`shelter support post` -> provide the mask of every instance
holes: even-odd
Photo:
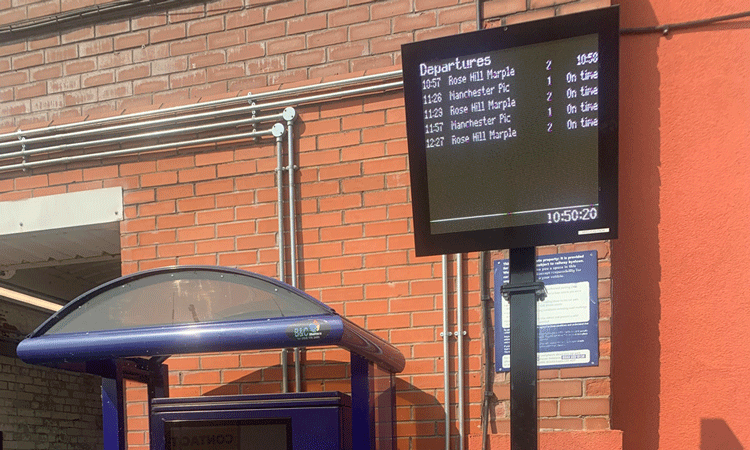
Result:
[[[149,416],[151,411],[152,401],[156,398],[165,398],[169,397],[169,389],[168,366],[157,361],[149,361],[149,371],[147,384]],[[155,431],[150,427],[150,442],[156,442],[164,438],[160,436],[155,435]]]
[[[374,411],[374,405],[371,399],[373,388],[372,384],[373,380],[372,374],[373,368],[373,364],[365,358],[351,352],[351,390],[352,412],[352,446],[353,450],[370,450],[375,448]]]
[[[110,378],[102,377],[102,402],[103,424],[104,450],[126,450],[126,426],[124,410],[125,397],[124,386],[124,380],[122,371],[118,364],[114,378]]]

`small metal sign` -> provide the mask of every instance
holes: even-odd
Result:
[[[537,364],[540,369],[598,365],[598,308],[597,255],[596,251],[588,251],[538,256],[536,262],[537,280],[544,283],[547,293],[546,300],[537,303],[537,320],[538,342]],[[498,372],[510,370],[510,307],[507,301],[501,299],[500,287],[509,280],[509,260],[496,260],[493,265],[495,293],[495,367]]]

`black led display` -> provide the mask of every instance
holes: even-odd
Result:
[[[416,252],[419,256],[616,238],[617,230],[618,44],[618,7],[597,10],[403,45],[402,49],[403,71]]]

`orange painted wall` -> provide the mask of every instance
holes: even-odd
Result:
[[[750,371],[750,298],[744,292],[750,280],[750,66],[750,18],[736,21],[662,34],[624,35],[621,41],[621,182],[620,237],[613,245],[613,428],[622,429],[625,450],[682,449],[750,449],[750,385],[746,382]],[[621,23],[623,28],[668,24],[748,11],[750,3],[727,0],[708,2],[697,0],[627,0],[621,2]]]

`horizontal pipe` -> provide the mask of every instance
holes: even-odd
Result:
[[[275,115],[259,118],[249,118],[231,121],[194,126],[132,135],[128,136],[117,136],[109,138],[90,141],[81,141],[36,149],[26,150],[4,154],[0,154],[0,160],[16,157],[28,157],[36,154],[70,150],[81,148],[98,146],[112,144],[118,144],[130,141],[152,139],[187,133],[208,131],[214,129],[225,128],[267,121],[282,120],[282,114],[275,114]],[[61,139],[71,137],[70,136],[61,136]],[[28,145],[28,141],[23,141],[24,145]],[[142,124],[141,127],[148,125]]]
[[[72,156],[0,166],[0,172],[60,163],[61,164],[77,161],[123,155],[216,142],[247,137],[256,137],[271,134],[271,130],[260,133],[255,132],[243,134],[163,144],[158,145]],[[255,104],[250,107],[244,108],[253,111],[276,109],[294,105],[309,104],[329,100],[402,88],[404,82],[400,81],[318,94],[303,97],[273,101],[263,104]],[[37,135],[45,133],[63,132],[68,131],[68,136],[77,128],[81,128],[81,123],[30,130],[21,135],[21,131],[0,135],[0,139],[12,137],[16,140],[11,144],[15,145],[28,143],[30,135]],[[83,142],[74,144],[65,144],[51,148],[26,150],[5,155],[0,155],[0,160],[12,157],[21,157],[25,158],[30,155],[65,150],[76,147],[91,146],[92,142]],[[297,93],[319,90],[319,85],[305,87],[286,90],[286,95],[290,95],[290,91]],[[126,116],[118,116],[116,120],[135,120],[142,116],[142,112]],[[88,127],[105,124],[103,119],[82,122]],[[135,138],[120,138],[100,141],[99,145],[106,143],[117,143]],[[346,79],[346,83],[332,82],[324,84],[329,89],[336,83],[347,85],[352,82]],[[235,98],[216,101],[210,103],[217,106],[220,102],[224,103],[228,100],[237,101]],[[400,75],[400,71],[387,73],[390,76]],[[163,114],[167,109],[156,111]],[[174,112],[178,107],[170,109]],[[361,81],[364,77],[355,79]],[[189,118],[180,120],[192,120]],[[101,128],[97,132],[102,133]],[[24,140],[18,140],[21,136]]]
[[[45,134],[64,133],[79,129],[104,125],[121,121],[129,121],[172,114],[201,110],[241,103],[250,103],[262,100],[337,88],[355,84],[359,84],[401,77],[401,70],[386,73],[312,85],[257,94],[223,99],[140,112],[126,115],[115,116],[67,124],[57,125],[19,132],[0,134],[0,141],[9,140],[16,141],[22,136],[26,138]],[[265,105],[257,105],[252,109],[259,110],[263,108],[293,106],[300,103],[298,99],[290,99],[284,102],[278,102]],[[369,86],[371,91],[398,87],[402,87],[402,82],[398,81],[383,85]],[[351,91],[337,91],[338,96],[354,95]],[[314,98],[317,96],[307,97]]]
[[[310,92],[321,91],[353,85],[359,85],[381,81],[385,81],[396,78],[401,78],[402,74],[401,70],[369,75],[353,78],[322,83],[311,85],[266,92],[248,96],[254,101],[265,100],[299,94],[306,94]]]
[[[282,108],[288,106],[295,106],[313,103],[333,99],[342,98],[350,96],[360,95],[396,89],[403,87],[403,81],[397,81],[383,84],[327,93],[323,94],[318,94],[300,98],[292,99],[285,99],[285,100],[256,105],[257,109],[271,109]]]
[[[25,133],[17,132],[16,136],[23,136],[23,140],[18,139],[14,141],[0,142],[0,149],[16,146],[27,145],[25,146],[56,140],[77,139],[110,133],[118,133],[135,129],[159,127],[206,119],[215,119],[229,115],[249,113],[258,108],[244,107],[222,111],[211,111],[194,115],[174,117],[143,122],[141,121],[108,127],[97,127],[86,130],[64,133],[52,134],[45,136],[26,138]],[[282,113],[267,116],[244,119],[246,124],[277,121],[282,119]],[[16,156],[28,155],[38,152],[36,149],[23,152],[0,154],[0,159],[6,159]],[[223,124],[210,124],[214,128],[220,128]],[[84,142],[77,143],[81,145],[89,145]],[[121,140],[129,138],[117,137]],[[183,127],[178,130],[187,130]]]
[[[26,162],[12,165],[0,166],[0,171],[7,171],[19,169],[24,169],[53,164],[64,164],[91,159],[108,157],[113,156],[119,156],[136,153],[162,150],[167,149],[176,149],[181,147],[215,143],[225,141],[265,136],[273,134],[271,129],[263,131],[256,131],[234,135],[214,137],[174,143],[160,144],[149,146],[80,155],[71,156],[31,162]]]

